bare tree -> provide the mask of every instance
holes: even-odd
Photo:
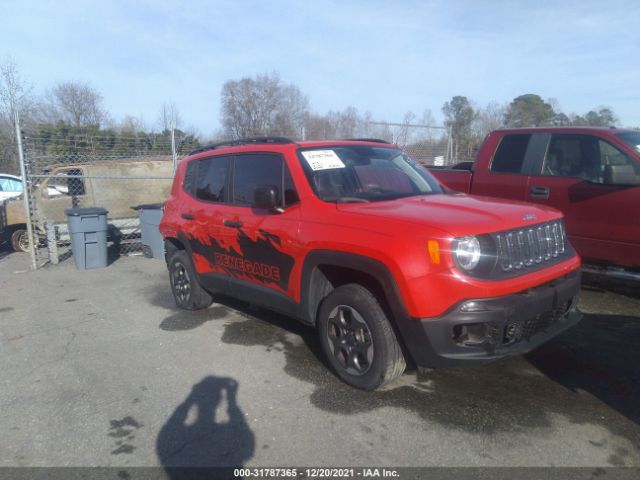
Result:
[[[130,115],[126,115],[122,120],[117,126],[117,130],[123,133],[130,133],[134,134],[146,131],[144,119]]]
[[[373,116],[370,111],[366,111],[363,115],[360,121],[360,126],[358,134],[363,137],[368,138],[373,136],[376,129],[372,122],[373,122]]]
[[[424,126],[426,126],[418,131],[418,135],[419,137],[415,140],[428,144],[432,144],[438,138],[442,136],[442,130],[437,128],[426,128],[429,127],[439,127],[433,114],[431,110],[427,108],[423,112],[421,117],[419,118],[418,123]]]
[[[504,119],[507,108],[506,105],[495,102],[491,102],[483,108],[478,110],[472,125],[473,133],[480,141],[491,131],[501,128],[504,124]]]
[[[182,119],[178,109],[175,103],[171,102],[172,103],[163,103],[158,116],[158,123],[162,132],[169,131],[173,128],[174,129],[178,129],[182,127]]]
[[[363,134],[364,129],[363,120],[359,115],[357,110],[354,106],[350,106],[341,111],[336,111],[330,110],[326,115],[308,114],[305,117],[305,139],[323,140],[342,139],[353,138]]]
[[[329,117],[333,124],[334,125],[336,138],[355,138],[360,121],[357,109],[353,106],[349,106],[342,111],[341,112],[329,113]]]
[[[437,126],[435,118],[431,110],[431,109],[426,108],[423,112],[422,116],[420,118],[419,123],[426,125],[433,126]]]
[[[304,140],[327,140],[336,138],[334,126],[326,115],[307,114],[305,118],[304,128],[305,130]]]
[[[407,111],[400,126],[396,130],[393,141],[395,144],[403,146],[409,144],[410,134],[411,128],[413,123],[415,122],[416,116],[412,111]]]
[[[4,118],[13,119],[16,110],[21,110],[25,103],[25,99],[29,96],[31,89],[18,73],[16,65],[10,60],[0,64],[0,112]]]
[[[10,59],[6,59],[0,66],[0,171],[19,173],[14,117],[17,111],[20,115],[22,125],[26,125],[36,120],[38,113],[38,104],[32,93],[32,87],[20,76],[16,64]]]
[[[99,127],[107,121],[109,116],[106,110],[103,106],[103,97],[94,89],[86,84],[75,82],[65,82],[57,85],[49,91],[49,110],[48,115],[51,121],[62,121],[74,127],[85,127],[92,126]]]
[[[280,104],[274,119],[274,123],[275,131],[287,136],[298,138],[302,137],[302,131],[306,114],[308,110],[308,97],[301,92],[299,88],[294,85],[286,85],[281,88],[280,97]]]
[[[301,136],[305,116],[308,110],[308,98],[294,85],[284,85],[277,74],[259,75],[254,78],[246,78],[227,81],[222,87],[222,123],[228,135],[237,138],[259,135],[289,135],[295,137]]]

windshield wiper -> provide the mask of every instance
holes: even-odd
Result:
[[[369,203],[370,200],[364,198],[358,197],[353,197],[346,196],[342,197],[326,198],[324,200],[329,202],[342,203]]]

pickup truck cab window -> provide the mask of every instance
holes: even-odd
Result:
[[[521,173],[524,163],[528,145],[531,138],[531,134],[510,134],[504,136],[497,149],[491,164],[491,171],[502,173]]]
[[[557,134],[552,136],[544,162],[542,174],[548,176],[571,177],[580,178],[593,183],[611,183],[606,180],[607,168],[613,166],[627,166],[631,169],[637,169],[634,162],[622,151],[608,142],[598,137],[590,135],[564,134]],[[636,175],[640,172],[635,171]]]

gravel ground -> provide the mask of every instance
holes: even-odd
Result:
[[[76,272],[72,260],[29,273],[27,255],[0,252],[0,432],[0,466],[160,466],[177,465],[315,466],[380,465],[407,466],[640,466],[640,294],[630,287],[597,284],[584,287],[580,305],[586,316],[579,325],[525,357],[514,358],[479,367],[435,371],[425,376],[409,371],[389,390],[371,393],[354,390],[341,383],[324,365],[314,331],[280,315],[224,298],[205,311],[192,313],[175,309],[164,263],[140,257],[122,257],[105,269]]]

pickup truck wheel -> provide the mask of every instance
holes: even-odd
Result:
[[[29,240],[28,235],[26,229],[19,228],[14,231],[11,235],[11,239],[10,239],[13,250],[17,252],[29,252]]]
[[[212,302],[212,298],[210,294],[202,288],[198,282],[196,274],[186,250],[177,250],[170,256],[168,264],[171,288],[177,307],[188,310],[198,310],[206,308],[210,306]]]
[[[373,390],[397,378],[404,372],[406,365],[403,354],[392,327],[384,311],[375,297],[369,290],[359,284],[347,284],[336,289],[324,299],[319,311],[318,326],[322,348],[331,365],[339,377],[347,383],[355,387],[367,390]]]

